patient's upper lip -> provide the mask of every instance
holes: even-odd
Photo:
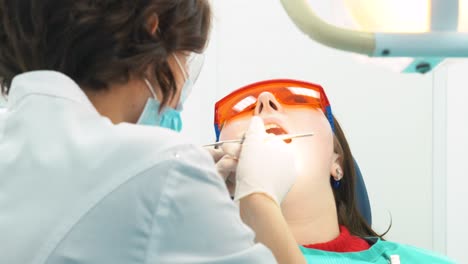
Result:
[[[285,123],[281,119],[274,117],[262,117],[262,118],[266,127],[267,126],[270,124],[274,124],[278,126],[286,132],[286,134],[288,134],[290,133],[288,128]]]
[[[286,124],[285,126],[285,122],[278,118],[274,117],[261,117],[264,123],[264,125],[273,124],[277,125],[281,128],[287,133],[285,134],[290,134],[290,132],[287,126]],[[239,134],[237,138],[243,138],[245,135],[246,130],[241,134]]]

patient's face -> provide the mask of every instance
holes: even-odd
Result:
[[[294,149],[296,164],[299,173],[299,177],[295,185],[288,195],[296,193],[307,192],[318,190],[322,188],[329,187],[330,170],[332,165],[334,156],[333,145],[333,133],[330,124],[321,109],[316,109],[308,107],[300,106],[281,105],[271,93],[265,92],[260,95],[257,100],[255,109],[250,112],[237,116],[232,119],[227,121],[222,128],[219,140],[240,139],[246,131],[250,123],[252,116],[257,115],[263,119],[267,133],[279,134],[289,134],[308,133],[313,132],[315,136],[293,139],[290,143]]]

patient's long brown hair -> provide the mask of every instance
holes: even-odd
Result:
[[[379,235],[369,225],[358,210],[355,189],[357,176],[355,163],[348,143],[341,127],[335,117],[333,117],[335,128],[334,151],[341,156],[341,167],[342,165],[344,175],[341,181],[341,185],[338,189],[333,188],[334,197],[337,209],[339,224],[346,226],[353,235],[361,237],[378,237],[382,238],[386,233]]]

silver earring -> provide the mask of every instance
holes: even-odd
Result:
[[[339,168],[337,168],[336,171],[337,176],[338,180],[341,180],[342,176],[343,178],[343,173],[341,169]]]
[[[343,174],[343,173],[340,168],[337,168],[336,170],[337,178],[339,179],[331,178],[333,179],[332,184],[333,188],[335,189],[339,189],[341,185],[341,181]]]

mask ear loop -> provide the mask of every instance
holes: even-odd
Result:
[[[173,53],[172,56],[173,56],[181,71],[183,75],[185,80],[184,81],[188,80],[188,75],[185,70],[177,56]]]
[[[150,91],[154,99],[157,100],[157,96],[154,90],[154,88],[147,78],[144,78],[145,84],[146,82],[147,87]]]

